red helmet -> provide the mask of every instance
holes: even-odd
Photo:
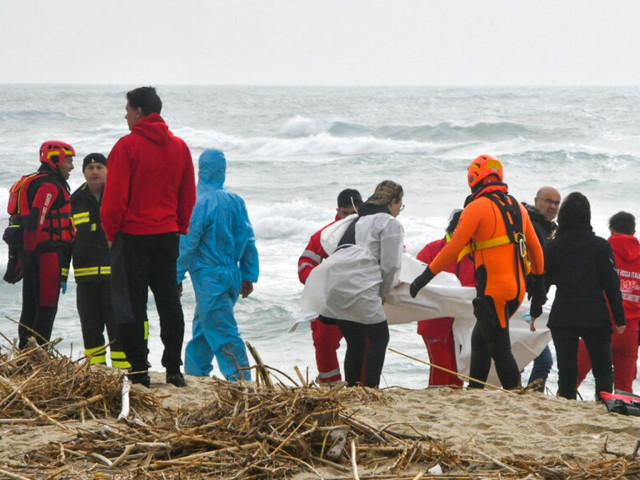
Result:
[[[502,166],[499,160],[489,155],[481,155],[471,162],[468,168],[468,183],[471,189],[472,189],[490,175],[496,175],[501,182],[503,179],[503,173]]]
[[[40,148],[40,161],[49,165],[54,169],[58,169],[61,162],[68,156],[75,156],[75,151],[73,147],[67,143],[56,140],[52,140],[43,143]]]

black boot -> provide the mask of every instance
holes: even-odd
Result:
[[[166,377],[166,383],[171,384],[177,387],[185,387],[188,385],[187,384],[182,373],[181,372],[171,373],[167,372]]]
[[[150,388],[150,378],[149,374],[145,371],[142,372],[130,373],[127,375],[132,384],[139,384],[143,385],[148,388]]]

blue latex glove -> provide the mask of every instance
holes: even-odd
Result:
[[[60,283],[60,289],[62,294],[66,294],[67,284],[67,283],[68,282],[64,281]]]

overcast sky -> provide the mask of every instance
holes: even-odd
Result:
[[[318,85],[640,85],[640,3],[636,0],[535,0],[361,0],[126,0],[68,0],[62,1],[0,0],[0,82],[56,83]]]

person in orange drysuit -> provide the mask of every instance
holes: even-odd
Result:
[[[543,252],[525,208],[508,193],[508,187],[503,181],[503,170],[500,161],[488,155],[480,155],[468,167],[468,183],[472,192],[467,199],[457,228],[449,243],[411,284],[410,293],[413,297],[440,272],[457,259],[469,253],[473,255],[475,267],[477,296],[473,301],[474,311],[477,321],[472,333],[472,346],[470,376],[476,380],[469,383],[469,388],[483,388],[493,359],[499,379],[505,389],[517,388],[520,384],[519,369],[511,351],[508,321],[520,306],[525,294],[525,278],[530,267],[532,275],[530,285],[532,299],[531,314],[533,318],[540,317],[546,297],[543,274],[544,270]]]
[[[423,338],[432,364],[456,372],[457,368],[455,346],[452,328],[454,317],[444,317],[435,319],[423,320],[418,322],[417,332]],[[445,237],[427,244],[418,254],[416,258],[425,263],[430,263],[449,241],[457,226],[462,210],[454,210],[450,218]],[[476,285],[473,260],[467,255],[459,262],[454,262],[445,268],[445,271],[456,274],[462,285],[471,287]],[[429,386],[451,386],[462,387],[463,383],[458,376],[446,372],[437,368],[431,367],[429,378]]]
[[[619,333],[614,330],[611,340],[614,382],[614,388],[618,391],[633,392],[633,382],[636,376],[636,366],[638,355],[638,335],[640,327],[640,243],[635,236],[635,217],[630,213],[621,211],[612,216],[609,221],[611,236],[608,241],[611,245],[615,259],[615,264],[620,280],[620,288],[623,300],[623,305],[627,326],[623,333]],[[592,368],[590,357],[583,339],[579,341],[578,358],[578,376],[577,385],[578,387]],[[616,326],[612,318],[612,327]]]
[[[328,324],[316,318],[311,323],[312,336],[314,344],[318,376],[316,380],[319,383],[333,384],[342,381],[337,353],[343,335],[336,324]],[[298,261],[298,275],[301,283],[305,284],[308,276],[315,267],[328,257],[321,244],[321,234],[323,230],[337,221],[355,213],[362,203],[361,193],[354,189],[345,189],[337,196],[337,212],[334,221],[313,234]]]

